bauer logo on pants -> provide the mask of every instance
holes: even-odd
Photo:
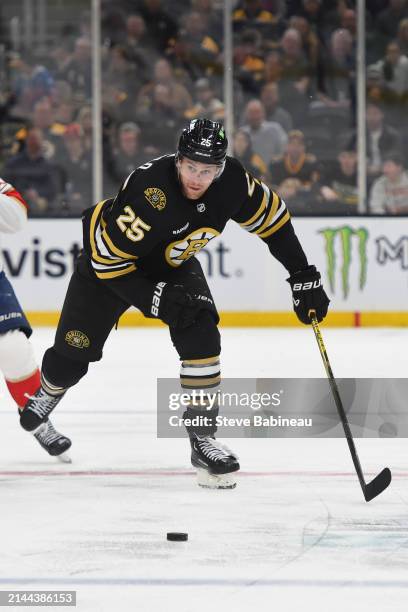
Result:
[[[71,346],[78,348],[88,348],[90,345],[90,341],[88,337],[82,332],[77,330],[70,330],[65,336],[65,341]]]

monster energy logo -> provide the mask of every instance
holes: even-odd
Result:
[[[348,226],[324,229],[319,232],[323,235],[325,242],[325,249],[327,257],[327,273],[331,291],[335,293],[335,281],[337,261],[336,254],[336,240],[340,241],[341,249],[341,269],[342,289],[343,297],[347,299],[350,289],[350,272],[352,260],[352,251],[353,237],[356,237],[358,247],[359,261],[359,286],[360,290],[364,288],[367,278],[367,243],[369,234],[367,229],[364,228],[354,229]]]

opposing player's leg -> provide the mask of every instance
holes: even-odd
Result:
[[[216,405],[208,411],[208,393],[215,394],[221,381],[220,366],[220,334],[217,326],[219,318],[213,299],[199,262],[194,257],[172,276],[172,282],[178,282],[208,297],[205,309],[200,310],[193,325],[182,329],[170,326],[170,332],[173,343],[181,359],[180,380],[184,393],[191,392],[192,399],[183,416],[191,446],[191,463],[197,469],[198,485],[210,488],[234,488],[236,484],[234,474],[240,468],[236,454],[215,439],[216,429],[216,418],[220,407]],[[196,426],[191,423],[203,421],[193,417],[207,416],[204,426]],[[197,406],[197,397],[202,398]]]
[[[87,274],[86,261],[80,258],[70,281],[56,333],[54,345],[45,352],[42,365],[41,384],[25,404],[21,413],[20,422],[23,428],[36,433],[64,396],[68,388],[74,386],[88,371],[89,363],[101,359],[104,344],[111,330],[121,315],[128,307],[126,303]]]
[[[4,376],[10,394],[20,411],[29,397],[38,389],[40,382],[40,373],[35,358],[32,346],[29,340],[32,330],[8,280],[3,271],[0,275],[0,312],[2,316],[0,322],[0,369]],[[66,452],[72,444],[69,438],[56,431],[51,422],[49,421],[42,426],[42,431],[34,434],[34,436],[43,448],[50,454],[59,457],[62,461],[66,461],[68,457]]]

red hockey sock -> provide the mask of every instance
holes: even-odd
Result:
[[[40,372],[37,367],[37,370],[26,378],[16,381],[12,381],[6,380],[7,387],[12,397],[19,407],[22,407],[26,404],[27,400],[26,394],[31,395],[35,393],[41,385],[40,380]]]

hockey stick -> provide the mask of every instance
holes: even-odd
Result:
[[[331,389],[335,402],[338,413],[340,417],[347,441],[354,465],[363,493],[366,502],[368,502],[383,492],[389,486],[392,476],[389,468],[385,468],[370,482],[366,484],[362,469],[348,421],[330,364],[327,353],[316,316],[316,310],[310,310],[309,314],[319,349],[329,381]]]

